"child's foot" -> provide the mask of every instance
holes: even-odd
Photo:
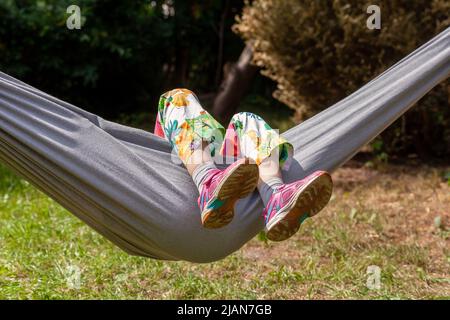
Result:
[[[259,177],[259,173],[258,166],[254,163],[250,164],[248,157],[237,161],[224,170],[213,170],[203,184],[198,201],[201,212],[202,223],[205,228],[220,228],[230,223],[234,216],[234,206],[237,200],[245,197],[252,193],[256,187]]]
[[[321,171],[317,171],[301,180],[293,183],[283,185],[276,189],[272,195],[264,211],[264,215],[266,226],[265,231],[268,239],[274,241],[282,241],[287,239],[297,232],[302,222],[307,218],[316,214],[324,208],[330,199],[332,192],[332,182],[331,177],[327,172]]]

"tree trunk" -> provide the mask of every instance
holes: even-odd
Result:
[[[248,44],[242,52],[237,62],[231,68],[230,72],[224,72],[224,79],[217,95],[214,101],[212,111],[213,115],[225,124],[230,119],[235,112],[242,98],[251,87],[253,78],[255,75],[258,68],[251,64],[252,54],[252,49]]]
[[[215,84],[216,88],[219,86],[222,74],[223,55],[224,43],[224,39],[225,27],[228,14],[230,5],[230,0],[227,0],[223,5],[223,11],[221,17],[221,21],[220,21],[218,33],[219,41],[218,51],[217,64],[215,79]]]

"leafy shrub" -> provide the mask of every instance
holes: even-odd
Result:
[[[246,41],[251,43],[254,49],[254,63],[263,68],[262,74],[276,81],[278,86],[273,96],[296,111],[296,120],[299,121],[320,111],[350,94],[448,26],[450,21],[448,14],[450,10],[450,2],[443,0],[386,0],[363,2],[356,0],[329,0],[325,1],[307,0],[261,0],[247,1],[243,12],[234,28]],[[442,155],[450,152],[450,113],[447,82],[437,87],[414,108],[382,135],[383,149],[391,153],[416,152],[420,154]],[[371,4],[380,5],[382,26],[380,30],[369,30],[366,25],[367,16],[366,9]]]

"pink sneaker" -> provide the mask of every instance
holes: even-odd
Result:
[[[206,179],[201,189],[200,195],[198,199],[198,204],[200,208],[202,223],[205,228],[220,228],[230,223],[234,216],[234,205],[238,199],[246,197],[255,190],[259,177],[259,171],[258,166],[254,163],[251,164],[249,158],[244,158],[235,162],[224,170],[213,170]]]
[[[331,197],[333,184],[331,177],[326,171],[317,171],[302,180],[280,186],[277,190],[275,190],[264,211],[265,224],[266,224],[265,230],[268,239],[274,241],[282,241],[287,239],[297,232],[302,222],[307,218],[316,214],[325,207]]]

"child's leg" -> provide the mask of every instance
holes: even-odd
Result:
[[[162,132],[163,136],[171,143],[173,149],[191,174],[200,165],[213,162],[211,155],[214,155],[215,150],[216,140],[220,140],[220,136],[223,135],[224,129],[207,111],[203,109],[194,93],[186,89],[174,89],[162,95],[159,101],[158,110],[157,122],[155,126],[155,133]]]
[[[252,113],[246,112],[241,112],[233,116],[227,129],[224,143],[221,150],[222,154],[231,157],[237,158],[245,156],[254,160],[259,166],[259,174],[258,189],[265,205],[269,200],[274,188],[282,184],[281,167],[288,168],[293,154],[293,146],[285,140],[260,117]]]
[[[321,171],[309,176],[302,180],[289,184],[284,184],[281,175],[281,168],[286,168],[292,159],[293,149],[292,145],[285,140],[260,117],[251,113],[244,112],[235,115],[232,119],[227,131],[225,141],[226,147],[222,147],[222,152],[227,155],[242,156],[247,156],[255,160],[259,167],[259,179],[257,187],[265,205],[264,214],[267,236],[271,240],[279,241],[289,238],[299,229],[301,223],[306,217],[314,215],[326,205],[331,195],[332,182],[328,173]]]
[[[223,171],[216,168],[213,159],[216,153],[217,146],[222,144],[224,129],[208,112],[203,109],[194,93],[185,89],[176,89],[166,93],[161,97],[158,110],[158,117],[160,128],[187,169],[199,190],[199,206],[202,212],[202,222],[205,227],[212,228],[218,228],[230,222],[234,214],[234,205],[237,200],[253,191],[256,185],[258,174],[258,168],[254,165],[250,165],[245,159],[232,165]],[[243,178],[246,183],[242,183]]]
[[[260,163],[259,168],[259,172],[260,178],[258,182],[257,187],[264,204],[266,207],[274,191],[283,184],[283,181],[278,159],[277,153],[275,151],[273,154],[266,158]]]

